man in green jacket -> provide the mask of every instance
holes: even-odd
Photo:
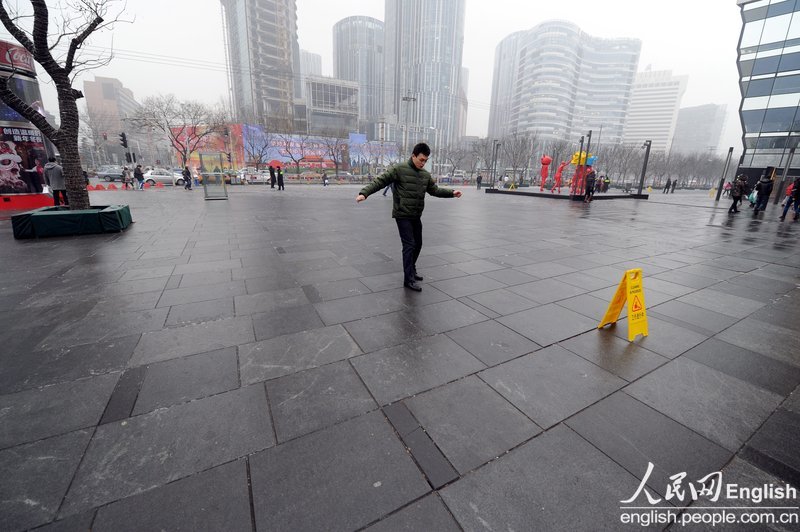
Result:
[[[362,202],[370,195],[389,185],[394,187],[392,216],[396,221],[401,239],[405,287],[418,292],[422,289],[416,282],[424,279],[417,274],[415,265],[422,247],[422,232],[421,215],[424,208],[425,193],[444,198],[461,197],[461,192],[437,187],[430,173],[423,169],[430,156],[431,150],[427,144],[419,143],[413,149],[411,158],[406,162],[395,165],[362,189],[356,199],[357,202]]]

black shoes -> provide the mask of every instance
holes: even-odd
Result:
[[[414,279],[417,281],[421,281],[424,280],[423,276],[421,276],[415,273],[414,275]]]
[[[422,287],[421,287],[414,282],[409,282],[411,283],[404,283],[404,287],[417,292],[421,292],[422,291]]]

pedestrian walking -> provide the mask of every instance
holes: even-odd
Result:
[[[668,177],[667,181],[662,193],[666,194],[670,192],[670,189],[672,185],[672,180]]]
[[[722,194],[723,196],[727,195],[730,196],[732,187],[732,182],[728,181],[724,184],[723,188],[723,192]]]
[[[677,185],[677,177],[676,179],[672,181],[671,188],[671,193],[674,193],[675,189]]]
[[[275,168],[271,165],[269,166],[270,182],[270,188],[275,188],[276,180]]]
[[[782,215],[780,216],[780,220],[784,221],[789,209],[793,204],[794,208],[794,215],[793,220],[797,221],[800,214],[800,176],[790,185],[792,189],[791,195],[785,200],[785,204]]]
[[[278,190],[283,190],[285,189],[284,184],[284,177],[283,172],[281,167],[277,167],[277,180]]]
[[[735,180],[731,188],[732,203],[728,211],[730,214],[739,212],[737,207],[741,200],[741,199],[745,192],[746,186],[746,175],[740,174]]]
[[[184,182],[184,189],[187,190],[191,190],[192,184],[192,179],[191,172],[188,167],[189,166],[185,166],[183,172],[182,170],[182,175]]]
[[[477,189],[478,190],[482,189],[481,188],[482,180],[482,175],[479,174],[476,179]]]
[[[755,188],[757,192],[757,198],[754,209],[754,216],[756,216],[758,212],[766,209],[773,187],[773,182],[770,175],[762,175]]]
[[[462,193],[458,190],[439,188],[424,167],[430,156],[430,147],[424,143],[419,143],[413,148],[411,157],[408,161],[394,165],[371,183],[362,188],[355,200],[360,203],[382,188],[390,185],[394,187],[392,216],[396,222],[402,244],[402,250],[404,277],[404,287],[419,292],[423,289],[415,282],[424,278],[416,272],[416,263],[422,247],[422,228],[421,217],[424,207],[425,194],[443,198],[461,197]]]
[[[594,191],[596,183],[596,171],[591,167],[589,167],[589,170],[586,176],[585,188],[585,192],[584,203],[590,203],[594,194]]]
[[[143,189],[144,177],[142,167],[140,164],[135,167],[133,174],[133,177],[139,186],[140,189]]]
[[[63,205],[68,206],[69,202],[67,197],[66,190],[65,180],[62,167],[57,163],[55,157],[50,157],[44,167],[44,175],[46,183],[52,191],[54,203],[54,206],[59,206],[63,199]]]
[[[322,183],[324,187],[327,186],[328,186],[328,179],[327,174],[324,170],[322,176]]]
[[[121,180],[123,189],[133,188],[132,183],[132,178],[129,171],[128,171],[127,167],[123,167],[121,175]]]

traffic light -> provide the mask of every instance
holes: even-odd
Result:
[[[106,141],[107,141],[107,133],[105,132],[103,132],[102,135],[103,140]]]
[[[226,156],[227,154],[227,159],[228,163],[231,163],[232,159],[231,153],[227,153]]]
[[[128,146],[127,138],[126,134],[123,132],[119,134],[120,145],[125,148],[129,147]]]
[[[132,161],[131,157],[131,153],[126,151],[125,154],[125,158],[127,163],[131,163]]]

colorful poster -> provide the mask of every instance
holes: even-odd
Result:
[[[41,132],[35,128],[1,127],[0,132],[0,193],[31,193],[42,192],[42,187],[44,183],[43,168],[47,160],[46,152]]]

